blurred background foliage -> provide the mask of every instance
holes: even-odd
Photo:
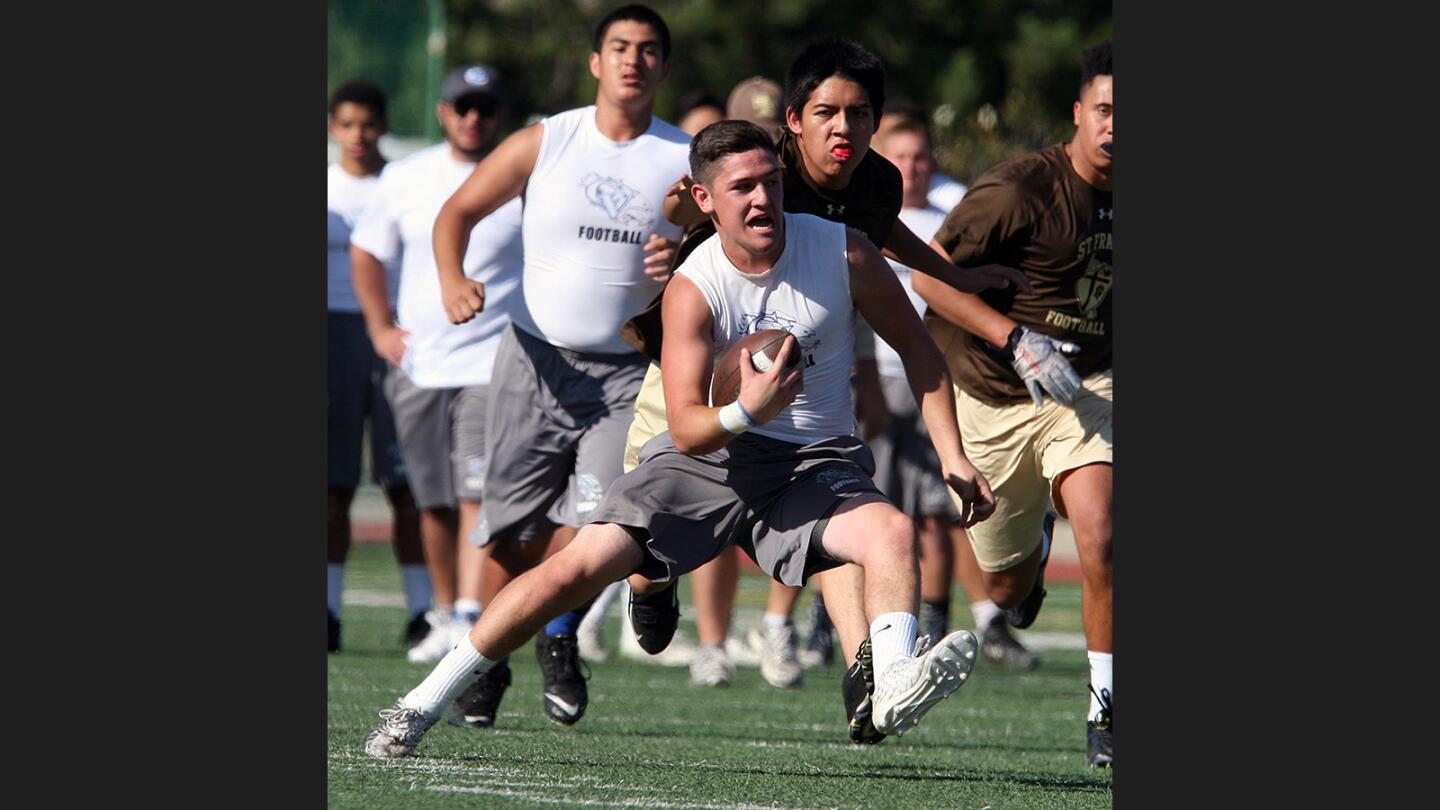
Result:
[[[1071,106],[1077,92],[1079,50],[1113,35],[1111,0],[655,0],[648,4],[664,17],[672,33],[671,78],[661,86],[655,113],[673,121],[676,100],[688,91],[703,90],[725,99],[732,85],[757,73],[782,82],[787,64],[810,39],[827,33],[849,37],[878,53],[887,70],[887,103],[905,101],[921,106],[930,116],[943,169],[966,183],[983,170],[1008,157],[1068,139],[1073,132]],[[511,129],[534,117],[594,102],[595,84],[587,69],[594,24],[620,0],[359,0],[329,0],[327,93],[347,77],[364,76],[377,81],[391,97],[391,128],[396,135],[436,137],[428,122],[433,118],[434,92],[427,83],[427,40],[431,10],[444,21],[444,40],[433,44],[443,70],[467,61],[483,61],[498,68],[512,98]]]

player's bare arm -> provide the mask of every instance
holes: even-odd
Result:
[[[924,299],[931,309],[946,320],[987,341],[998,348],[1005,346],[1009,333],[1017,326],[1014,321],[986,304],[975,294],[963,292],[929,275],[918,273],[912,275],[912,288]],[[932,240],[929,246],[930,252],[944,258],[947,252],[938,243]]]
[[[1013,320],[999,313],[974,295],[960,292],[935,280],[913,274],[912,281],[915,290],[937,314],[954,324],[982,338],[998,349],[1002,349],[1031,394],[1037,408],[1042,404],[1043,394],[1047,393],[1063,405],[1071,404],[1082,388],[1082,380],[1063,355],[1077,355],[1081,348],[1076,344],[1047,336],[1018,326]],[[938,251],[943,248],[932,240],[931,247]]]
[[[687,173],[668,190],[662,206],[662,213],[666,220],[683,228],[705,221],[707,217],[695,203],[691,195],[690,188],[695,182]]]
[[[1000,265],[988,265],[976,268],[958,267],[948,260],[943,252],[937,254],[916,236],[903,221],[897,219],[892,226],[885,245],[885,254],[917,271],[919,275],[933,277],[962,292],[974,293],[993,288],[1002,289],[1012,285],[1021,290],[1033,293],[1033,288],[1022,270]]]
[[[394,365],[398,366],[406,348],[404,339],[410,334],[396,325],[389,299],[384,266],[376,256],[352,244],[350,248],[352,280],[353,289],[360,304],[368,332],[377,355]]]
[[[736,436],[721,424],[719,415],[722,408],[708,406],[708,394],[712,370],[711,335],[713,317],[703,295],[689,279],[679,275],[668,287],[662,303],[662,319],[666,336],[661,351],[661,366],[669,430],[678,449],[692,455],[710,453],[723,447]],[[798,350],[793,337],[787,339],[771,368],[763,373],[753,370],[748,352],[741,351],[741,381],[739,402],[758,424],[763,424],[788,406],[803,389],[803,369],[786,367],[790,353]]]
[[[471,320],[484,307],[484,287],[482,283],[468,279],[465,275],[462,262],[468,244],[471,231],[478,222],[523,192],[538,157],[544,124],[536,124],[512,134],[479,163],[461,186],[444,204],[436,218],[433,229],[433,246],[440,279],[443,305],[451,322],[457,324]]]
[[[965,456],[956,419],[952,383],[943,356],[914,311],[896,276],[879,252],[863,235],[851,231],[847,236],[852,297],[858,310],[872,325],[876,333],[900,355],[912,390],[941,462],[945,481],[961,496],[964,506],[961,522],[967,527],[987,518],[994,511],[994,497],[986,480]]]

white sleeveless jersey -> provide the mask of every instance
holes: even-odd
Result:
[[[417,386],[432,389],[488,384],[500,338],[514,309],[520,308],[520,275],[523,263],[521,228],[522,204],[518,198],[505,204],[473,227],[462,265],[467,277],[485,283],[485,306],[481,313],[465,324],[451,324],[444,308],[432,242],[433,225],[440,208],[473,171],[474,163],[454,160],[446,143],[439,143],[387,165],[382,175],[380,190],[351,235],[352,242],[383,261],[402,257],[398,301],[393,298],[400,326],[410,332],[400,366]]]
[[[945,219],[947,212],[929,203],[925,208],[902,208],[898,216],[922,242],[929,243]],[[905,374],[903,364],[897,352],[877,335],[875,339],[875,357],[879,375],[904,378]],[[918,315],[923,316],[927,303],[913,290],[913,272],[911,268],[901,263],[887,258]]]
[[[750,432],[789,442],[807,444],[827,438],[854,435],[854,420],[850,380],[854,357],[854,331],[855,313],[851,292],[845,225],[810,215],[785,213],[785,247],[777,263],[763,274],[747,275],[738,270],[723,253],[718,235],[709,237],[675,272],[694,281],[709,305],[713,316],[712,351],[717,355],[731,343],[749,333],[774,328],[785,329],[796,337],[804,366],[805,390],[780,414]]]
[[[328,254],[327,279],[327,310],[331,312],[360,313],[361,308],[353,289],[349,249],[351,231],[379,187],[379,174],[359,177],[349,174],[336,162],[327,169],[327,232]],[[398,291],[399,263],[391,262],[385,265],[387,288],[392,300]]]
[[[682,229],[664,220],[660,209],[667,190],[688,171],[688,134],[654,117],[645,133],[628,142],[614,142],[602,136],[595,123],[596,109],[593,105],[545,118],[539,154],[525,192],[524,242],[525,264],[523,283],[526,308],[513,313],[517,326],[555,346],[585,352],[628,354],[635,350],[618,335],[622,326],[658,294],[662,286],[643,272],[644,246],[652,233],[678,241]]]

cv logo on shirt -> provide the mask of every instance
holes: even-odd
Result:
[[[622,226],[647,228],[654,220],[653,208],[640,197],[640,192],[628,186],[621,179],[612,177],[603,177],[595,173],[589,173],[580,182],[588,202],[605,211],[610,220]]]
[[[746,314],[740,318],[737,337],[768,329],[781,329],[790,332],[795,338],[804,359],[806,369],[817,364],[814,355],[821,342],[817,335],[811,329],[800,326],[794,319],[772,311],[758,314]]]

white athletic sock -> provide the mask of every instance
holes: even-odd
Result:
[[[407,564],[400,567],[407,608],[410,616],[420,615],[430,608],[433,595],[432,585],[429,573],[425,564]]]
[[[1089,672],[1091,693],[1088,720],[1097,720],[1102,707],[1099,695],[1105,695],[1107,703],[1113,703],[1113,653],[1087,651],[1089,662]]]
[[[991,599],[971,603],[972,614],[975,620],[977,629],[984,630],[997,616],[1001,615],[1001,610]]]
[[[402,706],[416,710],[429,719],[438,718],[444,708],[481,675],[497,663],[487,659],[478,652],[467,638],[457,645],[442,659],[425,679],[402,699]]]
[[[478,600],[468,599],[457,599],[454,605],[454,609],[457,616],[468,624],[473,624],[478,618],[481,612],[481,605]]]
[[[344,581],[345,563],[329,563],[327,567],[327,603],[329,611],[339,618],[341,614],[342,596]]]
[[[883,674],[891,664],[901,658],[913,656],[917,637],[917,615],[905,612],[893,612],[878,616],[870,625],[870,637],[872,652],[873,671],[877,678]]]
[[[781,614],[777,614],[767,611],[762,614],[762,628],[766,629],[782,627],[790,621],[788,616]]]
[[[623,581],[617,581],[607,586],[596,598],[583,619],[582,623],[591,623],[603,620],[606,614],[620,594],[623,587]]]

